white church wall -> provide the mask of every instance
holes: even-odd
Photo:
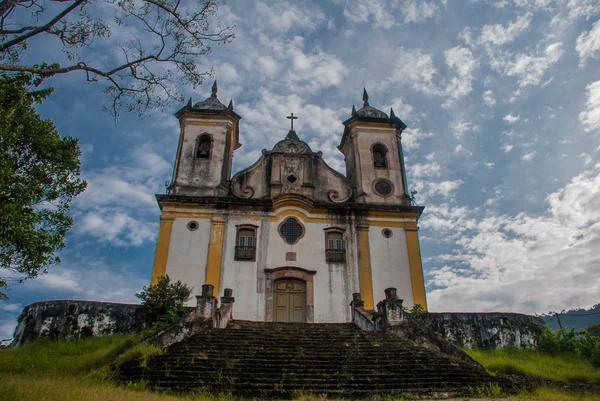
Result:
[[[224,256],[221,275],[220,296],[222,296],[225,288],[229,288],[233,289],[233,295],[236,299],[233,311],[235,319],[260,321],[265,320],[265,293],[257,293],[258,265],[258,257],[255,261],[235,260],[236,232],[237,234],[236,226],[244,224],[258,225],[257,232],[257,244],[260,244],[260,222],[253,220],[235,219],[229,219],[227,227],[226,236],[224,247]]]
[[[397,288],[398,296],[404,300],[404,305],[410,308],[413,306],[413,298],[407,244],[404,229],[400,228],[390,228],[393,233],[392,238],[385,238],[382,234],[383,227],[370,227],[369,234],[371,262],[374,301],[375,305],[385,297],[384,292],[385,288],[393,287]]]
[[[269,241],[269,248],[266,268],[273,268],[290,266],[317,271],[313,278],[314,292],[314,323],[331,322],[346,322],[351,320],[349,304],[352,298],[352,293],[358,291],[356,268],[356,262],[354,252],[349,253],[346,264],[327,264],[325,252],[326,245],[324,229],[333,226],[329,224],[303,221],[301,217],[296,219],[304,226],[305,234],[296,244],[291,245],[286,243],[278,232],[278,228],[285,218],[271,222]],[[286,255],[288,253],[295,253],[296,261],[286,261]]]
[[[202,287],[205,282],[208,249],[211,227],[211,221],[206,219],[180,218],[176,218],[173,224],[169,253],[166,272],[172,281],[180,280],[193,288],[193,295],[200,295]],[[190,231],[187,226],[190,221],[194,221],[198,223],[198,227],[195,231]],[[197,300],[193,297],[187,302],[186,306],[195,306]]]

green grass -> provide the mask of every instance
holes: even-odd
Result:
[[[154,393],[145,390],[145,383],[131,383],[119,386],[107,379],[108,364],[120,355],[120,360],[143,359],[156,352],[156,348],[141,345],[136,337],[112,336],[68,342],[43,340],[15,349],[0,349],[0,401],[28,401],[32,400],[61,401],[244,401],[230,395],[174,395]],[[571,356],[550,357],[537,351],[505,350],[501,351],[469,351],[470,355],[479,361],[490,370],[500,373],[517,371],[521,373],[558,380],[600,380],[600,372],[583,360]],[[600,401],[600,395],[571,394],[552,389],[540,389],[535,392],[503,399],[511,401]],[[475,388],[474,396],[489,399],[499,396],[498,388]],[[294,394],[295,401],[325,401],[327,400],[310,394]],[[386,397],[384,401],[399,401],[404,399],[397,397]]]
[[[68,375],[87,374],[92,370],[107,364],[127,349],[138,343],[137,337],[129,336],[108,336],[67,342],[42,339],[18,348],[0,349],[0,374],[7,373],[30,375]]]
[[[512,349],[485,351],[479,351],[465,350],[471,357],[480,363],[490,372],[494,374],[513,374],[531,376],[558,381],[566,382],[577,381],[600,381],[600,369],[594,368],[591,363],[584,359],[572,354],[562,354],[553,356],[534,350],[528,350],[513,348]]]

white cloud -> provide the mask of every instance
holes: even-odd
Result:
[[[433,17],[438,11],[439,8],[434,3],[420,0],[410,0],[403,4],[401,8],[404,15],[404,23],[419,23],[424,21],[429,18]]]
[[[480,129],[479,126],[475,125],[472,123],[468,121],[462,119],[455,121],[455,122],[452,127],[454,136],[457,138],[459,138],[466,134],[466,133],[474,131],[478,131]]]
[[[394,17],[394,13],[391,13],[385,1],[379,0],[354,0],[352,1],[347,1],[343,12],[345,17],[352,22],[373,22],[377,26],[386,29],[393,27],[396,22]]]
[[[507,145],[504,145],[501,149],[506,153],[510,152],[513,148],[513,145],[505,144]]]
[[[423,177],[427,177],[436,176],[440,175],[441,167],[438,163],[434,162],[433,163],[419,164],[414,164],[408,167],[410,174],[417,179],[422,179]]]
[[[521,158],[521,160],[526,161],[530,161],[535,157],[537,153],[536,151],[533,151],[522,155]]]
[[[576,20],[583,17],[587,19],[599,13],[600,13],[600,3],[596,0],[569,0],[567,6],[569,10],[569,14],[568,15],[570,20]]]
[[[454,98],[458,98],[471,92],[472,88],[471,84],[474,77],[474,71],[479,66],[470,49],[458,46],[445,51],[445,60],[448,66],[456,70],[458,77],[452,78],[446,89],[446,93]]]
[[[75,232],[92,236],[102,242],[109,243],[114,246],[124,247],[131,246],[141,246],[145,241],[152,242],[155,240],[158,229],[158,224],[149,222],[144,219],[136,219],[123,212],[106,209],[100,211],[91,211],[84,214],[77,221],[75,228]]]
[[[388,30],[398,23],[394,15],[402,14],[404,24],[415,23],[420,23],[435,16],[440,8],[435,3],[421,0],[405,0],[400,2],[396,1],[391,2],[384,0],[357,0],[351,1],[347,0],[343,12],[346,18],[350,21],[355,22],[371,23],[375,26]]]
[[[406,120],[410,119],[413,111],[413,106],[404,102],[402,98],[396,98],[392,100],[391,108],[392,107],[396,115],[402,120]]]
[[[417,149],[421,146],[421,141],[426,138],[432,137],[434,135],[431,133],[425,133],[419,129],[413,128],[408,128],[403,131],[402,136],[402,143],[403,149],[408,151]]]
[[[23,309],[23,305],[19,303],[13,303],[3,302],[1,303],[0,304],[0,310],[8,312],[19,312]]]
[[[492,107],[496,105],[496,101],[492,90],[486,90],[483,94],[482,96],[484,103],[488,106]]]
[[[587,92],[586,95],[587,99],[586,104],[586,109],[579,114],[580,121],[586,132],[600,131],[600,81],[595,81],[586,87]]]
[[[404,84],[412,86],[416,90],[420,91],[426,94],[440,94],[440,89],[434,84],[433,79],[438,73],[437,69],[434,67],[432,54],[425,53],[418,49],[408,49],[401,47],[390,53],[397,61],[394,66],[391,73],[391,81],[395,84],[399,86]]]
[[[519,35],[526,31],[529,27],[531,20],[531,15],[528,14],[520,16],[513,22],[511,22],[505,27],[499,24],[489,25],[483,26],[479,40],[480,43],[490,43],[496,45],[501,45],[512,41]]]
[[[520,115],[514,116],[512,114],[508,114],[504,116],[503,119],[505,121],[512,124],[520,120]]]
[[[597,54],[600,49],[600,20],[593,24],[592,30],[584,32],[577,38],[576,43],[576,49],[579,54],[580,58],[580,65],[583,66],[588,58],[598,58]]]
[[[519,87],[524,87],[530,85],[536,85],[540,83],[544,75],[550,66],[558,61],[562,55],[562,44],[558,42],[548,45],[542,52],[537,50],[535,54],[519,54],[515,56],[505,54],[504,56],[494,58],[491,62],[491,67],[503,73],[507,76],[515,76],[519,77]]]
[[[322,23],[326,21],[325,15],[319,7],[303,5],[302,7],[298,7],[292,3],[285,1],[279,1],[268,4],[262,1],[256,1],[255,5],[255,9],[261,22],[266,22],[271,29],[280,33],[298,29],[304,31],[313,31]]]
[[[600,257],[596,251],[600,245],[600,165],[580,174],[561,190],[548,196],[549,212],[539,216],[522,213],[516,216],[481,214],[481,211],[446,205],[429,208],[420,225],[425,229],[435,231],[441,236],[448,236],[456,247],[453,252],[436,256],[432,260],[437,266],[427,272],[428,298],[431,311],[490,311],[505,310],[532,313],[537,313],[549,310],[597,304],[596,294],[600,291],[600,283],[589,278],[597,276]],[[537,294],[531,298],[532,290]]]

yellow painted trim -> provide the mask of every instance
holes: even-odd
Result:
[[[420,215],[417,213],[404,212],[394,211],[369,211],[369,217],[372,218],[402,218],[414,220],[416,221]]]
[[[160,225],[156,249],[151,284],[153,285],[157,283],[160,276],[164,276],[166,274],[166,270],[170,246],[172,229],[175,218],[171,213],[163,213],[160,219]]]
[[[407,224],[406,222],[396,221],[377,221],[369,220],[369,225],[375,227],[381,227],[400,228],[404,228]]]
[[[312,214],[326,214],[327,210],[323,208],[316,208],[312,207],[309,203],[299,199],[295,198],[291,198],[283,197],[285,198],[280,198],[273,203],[273,210],[275,211],[278,209],[286,207],[297,207],[305,210]]]
[[[358,258],[359,272],[359,281],[361,297],[365,304],[365,309],[374,310],[373,283],[372,276],[369,237],[369,227],[366,225],[357,225],[356,231],[357,231]]]
[[[214,295],[218,297],[221,274],[221,266],[222,268],[224,242],[226,226],[226,219],[224,215],[216,215],[212,217],[212,222],[208,254],[208,260],[206,272],[206,284],[212,284],[214,287]]]
[[[409,263],[414,304],[420,304],[427,311],[427,304],[423,273],[418,235],[418,228],[405,228],[407,246],[408,250]]]
[[[204,126],[215,126],[220,123],[217,122],[201,121],[187,120],[186,123],[187,125]]]
[[[274,216],[269,217],[271,222],[279,221],[287,217],[292,216],[297,217],[304,222],[314,223],[333,224],[333,219],[325,217],[310,217],[304,213],[300,211],[293,209],[287,209],[289,210],[284,210],[278,213]]]
[[[360,128],[367,126],[369,127],[373,127],[388,128],[395,129],[394,125],[390,123],[382,123],[358,121],[354,121],[347,127],[351,129]]]
[[[195,212],[191,212],[175,211],[173,212],[176,217],[185,218],[210,219],[214,215],[210,213]]]

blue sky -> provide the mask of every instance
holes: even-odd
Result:
[[[262,148],[269,149],[287,133],[290,111],[300,117],[295,124],[296,132],[333,167],[344,173],[343,157],[336,148],[353,104],[360,107],[363,84],[369,92],[371,105],[387,112],[391,106],[409,128],[402,134],[410,189],[418,191],[417,202],[426,206],[420,225],[421,246],[429,306],[431,311],[506,311],[535,313],[599,304],[600,234],[600,3],[595,0],[426,0],[281,1],[231,0],[220,11],[221,22],[236,24],[236,40],[197,62],[204,68],[213,68],[219,84],[219,99],[226,104],[233,97],[236,112],[241,115],[241,147],[234,156],[234,172],[256,161]],[[85,83],[85,76],[73,74],[49,81],[57,90],[38,110],[54,121],[62,134],[79,138],[83,153],[83,170],[89,189],[76,200],[73,210],[75,223],[62,255],[63,265],[52,267],[48,274],[12,288],[9,301],[0,303],[0,339],[11,336],[19,311],[30,302],[51,299],[87,299],[135,303],[135,293],[150,281],[159,217],[154,193],[164,193],[164,182],[170,179],[178,139],[177,104],[142,120],[123,111],[117,122],[103,109],[102,85]],[[211,79],[200,88],[180,88],[197,102],[209,96]],[[48,60],[61,55],[49,44],[45,47]],[[110,57],[112,49],[106,47],[104,57]]]

